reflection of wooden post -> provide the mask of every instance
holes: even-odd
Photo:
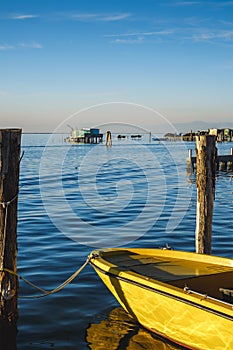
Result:
[[[189,176],[193,173],[194,169],[194,165],[192,159],[192,149],[189,149],[189,154],[187,160],[186,158],[187,170],[187,176]]]
[[[106,136],[106,145],[107,147],[111,147],[112,146],[112,142],[111,133],[110,131],[107,131]]]
[[[8,269],[16,273],[17,238],[16,230],[17,228],[17,204],[18,192],[19,170],[20,149],[21,129],[6,129],[4,130],[0,130],[0,349],[16,349],[15,341],[17,329],[16,323],[17,319],[17,306],[18,280],[17,276],[7,271]]]
[[[199,253],[211,254],[212,232],[212,221],[213,209],[215,190],[215,163],[216,157],[215,136],[211,136],[198,136],[196,144],[196,173],[197,195],[197,205],[196,228],[196,252]]]

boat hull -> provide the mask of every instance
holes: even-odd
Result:
[[[146,277],[142,277],[137,274],[129,274],[128,271],[120,271],[115,267],[104,263],[104,259],[93,259],[91,263],[99,276],[111,292],[126,311],[143,326],[152,331],[190,349],[215,350],[233,350],[233,336],[232,331],[233,321],[233,311],[230,305],[223,306],[216,302],[211,302],[207,299],[195,296],[191,293],[187,293],[179,288],[169,286]]]

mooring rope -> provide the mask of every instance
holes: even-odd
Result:
[[[87,265],[90,261],[91,260],[91,256],[89,256],[82,266],[77,270],[68,278],[62,283],[51,291],[48,291],[36,285],[17,273],[9,269],[5,268],[4,267],[1,271],[10,273],[11,274],[18,277],[18,278],[22,280],[27,284],[42,292],[43,294],[34,295],[30,296],[19,296],[20,298],[24,298],[31,299],[40,298],[56,293],[60,291],[73,281],[81,272]]]
[[[86,266],[89,262],[91,258],[91,256],[89,256],[82,266],[76,271],[67,279],[57,287],[50,291],[48,291],[42,288],[31,282],[16,272],[10,269],[4,267],[4,258],[5,252],[7,223],[8,215],[8,208],[11,203],[18,197],[19,191],[11,200],[3,202],[0,202],[0,203],[5,211],[4,224],[3,237],[2,252],[0,268],[0,272],[6,272],[17,277],[23,281],[27,284],[43,293],[43,294],[36,295],[32,296],[20,296],[20,298],[32,298],[30,299],[44,297],[58,292],[61,290],[74,280],[81,272]]]

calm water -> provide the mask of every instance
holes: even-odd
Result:
[[[186,173],[187,148],[196,148],[194,143],[165,143],[154,140],[150,145],[144,140],[137,142],[118,141],[114,138],[112,148],[108,149],[103,145],[79,145],[71,146],[63,143],[64,135],[55,135],[49,139],[49,135],[23,135],[22,148],[24,155],[21,164],[18,233],[18,270],[21,275],[43,288],[51,290],[61,283],[82,265],[93,248],[110,246],[161,247],[167,243],[175,249],[195,251],[195,221],[196,201],[195,176],[188,177]],[[78,278],[57,294],[37,299],[25,299],[24,297],[39,294],[36,290],[20,282],[18,349],[112,349],[168,349],[176,349],[170,344],[166,344],[139,326],[123,312],[114,298],[99,279],[91,267],[87,266]],[[233,256],[233,175],[226,172],[218,176],[216,184],[216,196],[213,223],[213,254],[228,257]],[[218,145],[219,154],[229,154],[232,143]]]

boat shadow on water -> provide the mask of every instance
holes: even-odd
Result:
[[[118,350],[147,350],[151,349],[162,350],[178,350],[185,349],[159,337],[143,328],[124,311],[124,309],[119,307],[112,310],[106,318],[98,323],[94,323],[90,324],[86,331],[86,341],[90,350],[101,350],[105,349]]]

